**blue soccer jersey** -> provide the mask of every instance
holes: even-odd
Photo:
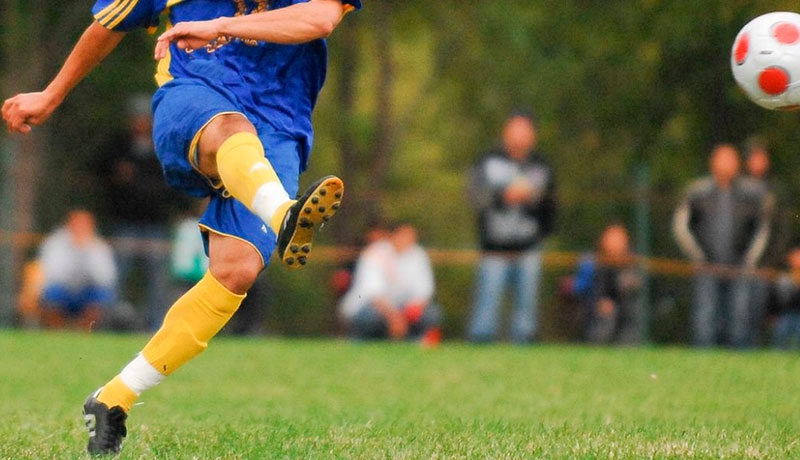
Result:
[[[307,159],[313,139],[311,114],[326,75],[327,59],[327,46],[325,40],[321,39],[298,45],[282,45],[228,37],[220,37],[206,48],[189,53],[172,44],[169,55],[158,63],[156,81],[161,86],[175,78],[190,77],[203,77],[211,67],[219,67],[220,73],[230,76],[221,83],[234,93],[249,118],[255,122],[267,122],[279,131],[289,134],[296,138],[303,148],[302,156]],[[120,31],[157,26],[162,13],[168,15],[168,27],[179,22],[213,19],[219,17],[245,15],[307,2],[306,0],[97,0],[92,10],[96,20],[107,29]],[[341,0],[348,10],[361,8],[361,0]],[[195,61],[206,61],[196,66]]]

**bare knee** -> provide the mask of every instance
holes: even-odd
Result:
[[[238,294],[246,293],[253,284],[264,266],[261,256],[252,245],[240,240],[210,232],[209,237],[209,269],[214,277],[229,290]]]
[[[233,293],[240,294],[246,293],[252,286],[261,270],[260,263],[256,264],[230,260],[211,264],[209,268],[213,276],[224,286]]]
[[[253,125],[247,118],[240,114],[233,113],[220,115],[213,119],[203,130],[200,136],[198,144],[198,161],[201,172],[212,178],[218,178],[218,174],[216,164],[216,153],[221,145],[230,137],[238,133],[246,132],[255,134],[257,133]]]

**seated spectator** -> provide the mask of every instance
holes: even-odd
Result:
[[[775,346],[784,349],[800,349],[800,247],[794,247],[787,256],[787,263],[789,271],[778,277],[774,289],[774,299],[772,313],[777,316],[774,323],[773,338]]]
[[[105,309],[111,306],[116,296],[116,281],[117,271],[112,252],[109,245],[96,234],[94,217],[90,212],[83,210],[74,210],[69,212],[65,225],[46,238],[40,250],[40,263],[44,278],[44,286],[40,300],[42,311],[42,326],[49,328],[69,328],[89,331],[102,317]]]
[[[438,342],[438,328],[441,314],[438,306],[434,301],[434,279],[430,261],[425,251],[417,242],[417,232],[411,225],[404,224],[393,227],[388,239],[380,239],[366,247],[358,258],[351,286],[340,302],[340,314],[347,325],[350,335],[357,339],[420,339]]]
[[[613,224],[605,229],[601,236],[591,282],[592,293],[589,298],[589,321],[587,334],[589,341],[596,343],[634,344],[640,342],[642,337],[640,325],[640,308],[642,281],[634,256],[630,249],[628,232],[623,225]]]
[[[348,258],[335,269],[330,278],[329,285],[334,294],[337,301],[343,297],[349,289],[352,282],[356,261],[355,259]],[[360,244],[360,247],[366,247],[378,241],[389,239],[390,232],[388,228],[383,224],[379,222],[373,222],[368,227],[363,240]]]

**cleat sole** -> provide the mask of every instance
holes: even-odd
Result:
[[[321,227],[323,223],[328,222],[340,207],[344,191],[344,185],[339,177],[327,176],[311,186],[290,210],[278,239],[278,255],[285,264],[292,268],[300,268],[307,263],[307,255],[311,252],[314,233],[315,229]],[[297,256],[301,250],[304,255]]]

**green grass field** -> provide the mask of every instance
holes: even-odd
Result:
[[[769,352],[738,353],[681,349],[617,349],[546,345],[524,347],[445,344],[436,349],[423,349],[415,344],[358,344],[326,340],[268,340],[220,338],[201,356],[144,396],[129,418],[129,435],[120,458],[198,459],[337,458],[359,459],[532,458],[561,459],[722,459],[800,459],[800,361],[798,355]],[[85,439],[79,407],[88,393],[116,373],[143,344],[147,337],[0,331],[0,459],[82,459]]]

